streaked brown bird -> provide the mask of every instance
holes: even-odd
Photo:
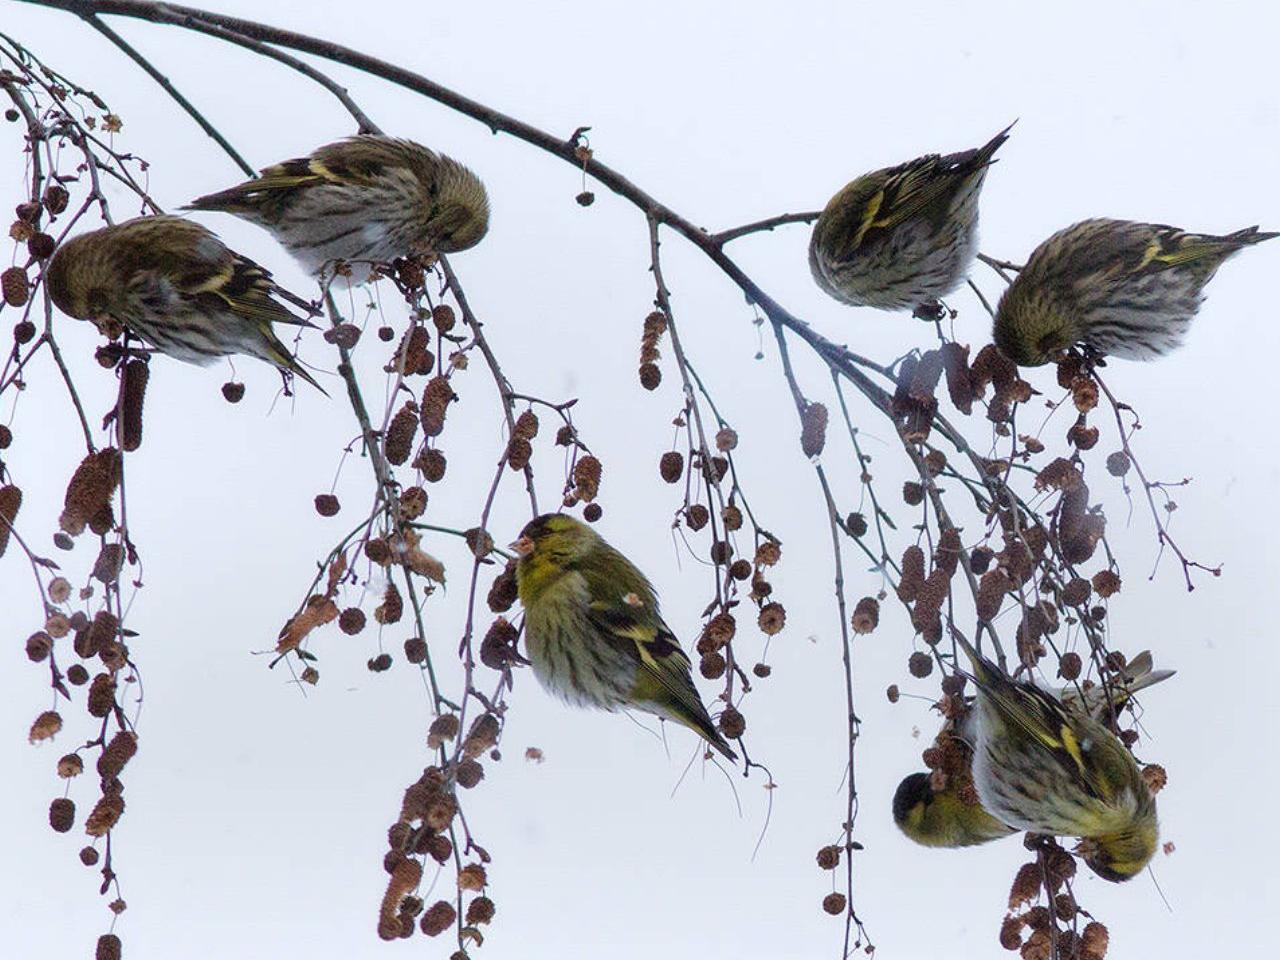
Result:
[[[314,326],[286,309],[281,299],[308,311],[311,305],[273,283],[270,272],[226,247],[210,230],[195,222],[172,216],[161,215],[141,217],[72,237],[57,248],[44,277],[54,304],[70,317],[95,321],[108,332],[113,321],[163,353],[192,364],[207,365],[223,356],[244,354],[262,359],[322,389],[273,332],[273,323]]]
[[[395,259],[428,252],[451,253],[471,248],[486,235],[489,219],[489,204],[483,182],[465,166],[412,141],[377,135],[359,135],[317,148],[311,155],[266,167],[259,177],[192,201],[188,209],[229,212],[267,229],[314,275],[331,274],[335,262],[388,264]]]
[[[810,268],[816,282],[827,294],[846,304],[892,310],[922,308],[922,315],[936,314],[936,302],[959,286],[977,252],[978,198],[993,155],[1009,136],[1007,127],[982,147],[945,156],[927,155],[900,165],[864,174],[848,184],[831,199],[814,226],[809,251]]]
[[[1059,231],[1038,246],[999,302],[993,332],[995,343],[1008,358],[1023,367],[1045,364],[1072,346],[1082,345],[1094,354],[1141,360],[1158,358],[1180,346],[1204,298],[1203,289],[1224,261],[1243,248],[1280,235],[1254,226],[1221,236],[1192,233],[1170,226],[1112,219],[1088,219]]]

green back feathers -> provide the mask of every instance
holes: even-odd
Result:
[[[937,226],[946,220],[955,199],[975,178],[984,176],[995,152],[1008,137],[1008,127],[980,148],[943,156],[930,154],[897,166],[874,171],[857,178],[836,194],[828,204],[815,228],[814,243],[822,247],[831,261],[838,262],[852,256],[857,250],[912,219],[927,219]]]

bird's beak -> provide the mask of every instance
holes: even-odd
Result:
[[[525,557],[534,551],[534,544],[531,538],[527,536],[521,536],[509,545],[509,548],[515,552],[520,557]]]

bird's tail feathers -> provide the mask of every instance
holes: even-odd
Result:
[[[688,727],[698,734],[711,746],[730,761],[736,763],[738,758],[725,739],[716,728],[709,716],[705,714],[698,716],[689,715],[682,711],[671,711],[669,715],[675,720]]]
[[[282,369],[290,372],[309,383],[328,398],[329,394],[297,360],[282,342],[268,329],[264,334],[266,349],[264,359]]]
[[[1010,130],[1017,123],[1016,119],[1007,126],[983,146],[977,149],[974,160],[976,166],[985,166],[993,162],[992,157],[1008,138]]]
[[[1239,245],[1252,245],[1280,236],[1280,232],[1262,232],[1257,224],[1226,235],[1223,239]]]

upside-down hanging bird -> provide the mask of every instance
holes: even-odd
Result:
[[[1117,882],[1130,879],[1147,866],[1159,841],[1156,802],[1132,755],[1110,730],[1034,684],[1014,680],[962,638],[956,638],[970,659],[977,689],[976,706],[977,717],[972,768],[974,784],[983,807],[1000,822],[1029,832],[1081,838],[1080,853],[1086,864],[1102,878]]]
[[[949,737],[948,745],[960,751],[964,769],[958,772],[948,769],[939,789],[932,774],[923,772],[908,775],[899,785],[893,798],[893,813],[895,821],[904,834],[917,843],[932,847],[959,847],[980,844],[1004,837],[1017,831],[989,814],[972,787],[972,748],[976,742],[979,713],[971,700],[968,711],[957,721],[948,721],[940,737]],[[1154,670],[1151,653],[1143,651],[1130,660],[1115,681],[1086,687],[1072,683],[1057,694],[1064,708],[1072,714],[1082,714],[1104,725],[1108,724],[1110,712],[1122,710],[1137,692],[1173,676],[1173,670]]]

